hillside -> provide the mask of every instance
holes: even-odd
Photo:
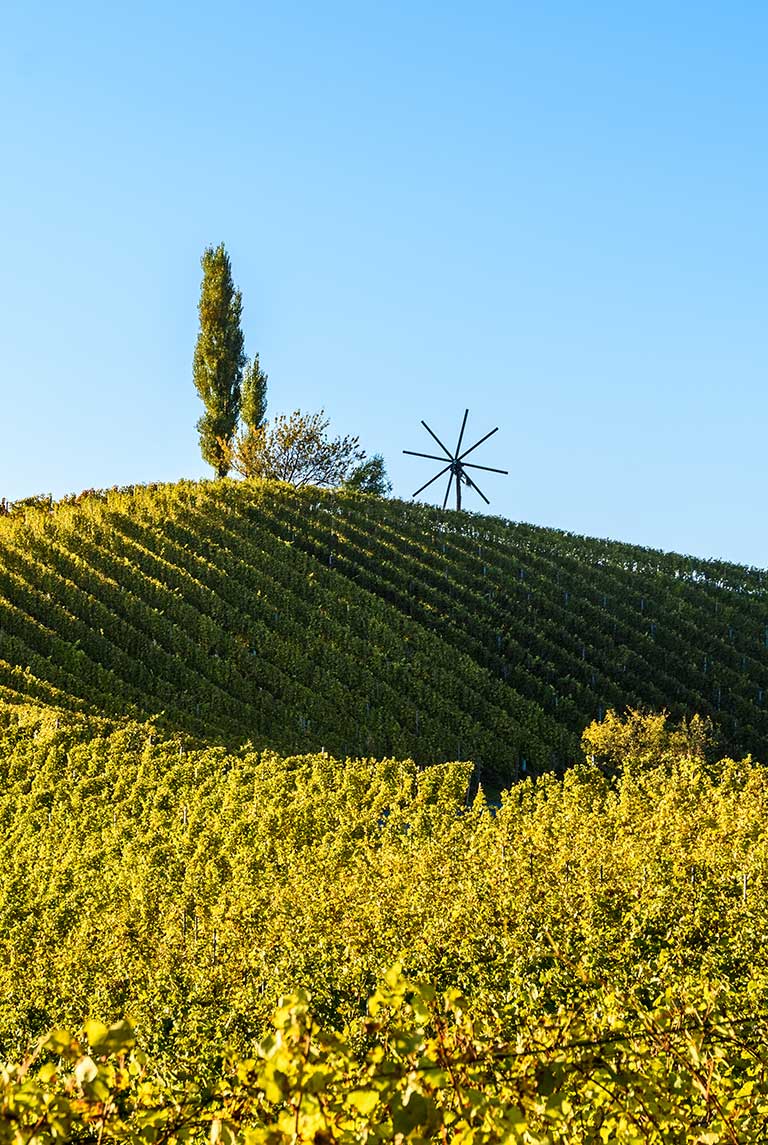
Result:
[[[325,749],[337,756],[394,756],[426,763],[447,759],[471,759],[482,774],[507,778],[564,765],[576,756],[582,727],[612,707],[638,706],[711,716],[725,751],[763,756],[768,732],[768,581],[763,571],[669,554],[466,513],[458,515],[418,504],[273,484],[223,481],[179,484],[97,494],[49,510],[31,508],[0,520],[0,698],[119,720],[156,718],[162,729],[232,746],[244,742],[289,752]]]

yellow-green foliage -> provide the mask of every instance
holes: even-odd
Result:
[[[710,992],[700,989],[694,1002],[667,989],[649,1007],[602,989],[585,1019],[566,1009],[520,1026],[511,1037],[503,1035],[497,1018],[480,1019],[458,990],[437,991],[430,981],[407,979],[398,964],[390,970],[368,1002],[367,1012],[340,1030],[322,1025],[303,991],[280,1000],[269,1031],[247,1057],[221,1062],[209,1076],[164,1069],[137,1048],[131,1024],[88,1021],[79,1039],[61,1028],[47,1033],[23,1062],[0,1069],[0,1141],[5,1145],[47,1145],[67,1140],[145,1143],[209,1141],[214,1145],[296,1145],[300,1143],[451,1142],[455,1145],[517,1142],[521,1145],[580,1145],[617,1142],[627,1145],[710,1145],[763,1140],[768,1099],[767,1023],[764,1016],[734,1019],[722,1013]]]
[[[712,723],[696,715],[678,725],[670,725],[667,713],[644,713],[631,709],[623,715],[610,710],[602,721],[595,721],[586,728],[582,737],[582,748],[589,761],[606,768],[627,770],[639,767],[655,767],[667,761],[672,763],[681,758],[704,761],[707,747],[712,737]]]
[[[132,1017],[143,1045],[165,1059],[208,1059],[227,1044],[243,1051],[262,1032],[276,998],[287,989],[308,988],[324,1021],[351,1022],[384,969],[399,958],[409,972],[429,976],[439,989],[458,987],[472,998],[478,1014],[495,1013],[507,1034],[522,1020],[562,1006],[589,1007],[591,990],[581,975],[638,992],[648,1005],[663,986],[710,981],[738,1008],[765,1005],[768,776],[750,760],[709,762],[688,750],[689,735],[678,736],[679,750],[615,775],[583,763],[564,776],[522,782],[503,794],[498,810],[467,796],[471,764],[449,763],[422,770],[408,761],[335,760],[323,754],[282,759],[273,753],[191,748],[182,741],[162,739],[151,725],[75,726],[29,713],[25,722],[10,721],[0,742],[0,862],[6,874],[0,887],[0,1034],[9,1052],[52,1025]]]

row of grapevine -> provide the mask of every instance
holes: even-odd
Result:
[[[53,517],[24,518],[0,537],[4,568],[0,584],[5,615],[3,637],[23,642],[27,653],[5,651],[4,660],[29,665],[34,654],[36,678],[60,685],[64,673],[79,679],[71,695],[89,705],[101,689],[110,714],[162,713],[170,725],[209,735],[305,749],[318,741],[341,754],[394,753],[424,760],[464,756],[500,774],[524,751],[545,766],[559,730],[467,656],[447,655],[442,640],[362,588],[349,585],[341,593],[338,578],[283,542],[264,522],[243,528],[243,516],[204,485],[196,491],[172,491],[164,498],[113,498],[111,502],[65,508]],[[40,670],[41,656],[51,665]]]
[[[377,591],[426,624],[431,619],[442,635],[556,715],[559,722],[576,730],[612,705],[636,704],[707,713],[721,725],[726,743],[758,751],[768,728],[765,691],[768,680],[768,612],[760,587],[739,588],[735,568],[727,579],[718,565],[718,582],[660,571],[655,565],[626,568],[626,547],[618,545],[615,564],[590,552],[596,542],[583,541],[580,557],[553,549],[552,535],[542,530],[548,543],[538,550],[529,541],[519,550],[515,545],[520,527],[508,526],[506,537],[468,535],[458,524],[425,534],[423,517],[413,526],[410,512],[398,513],[367,499],[348,500],[319,494],[311,528],[306,525],[293,533],[319,559],[333,551],[335,567]],[[290,512],[283,498],[275,505],[284,529],[289,527]]]
[[[291,751],[324,745],[338,754],[397,754],[425,762],[440,758],[473,758],[482,771],[509,777],[571,761],[583,726],[612,707],[643,706],[710,715],[730,750],[760,752],[768,734],[768,611],[762,572],[480,517],[356,495],[262,483],[210,482],[117,491],[86,497],[81,503],[20,510],[0,522],[0,686],[17,699],[59,695],[63,706],[130,716],[162,715],[169,725],[232,742],[247,739]]]
[[[717,985],[729,1013],[762,1012],[768,1005],[768,915],[768,774],[759,764],[709,761],[694,735],[675,739],[661,719],[634,727],[620,778],[587,764],[512,786],[493,813],[481,797],[467,803],[471,763],[419,767],[394,760],[337,761],[327,754],[282,758],[272,753],[197,746],[185,738],[164,738],[153,724],[127,724],[116,731],[89,717],[69,719],[23,709],[0,720],[0,861],[6,874],[0,886],[0,1054],[15,1053],[42,1030],[97,1014],[110,1022],[131,1014],[144,1047],[167,1060],[198,1059],[202,1070],[227,1044],[244,1053],[263,1032],[275,999],[290,985],[312,989],[319,1018],[343,1025],[354,1020],[383,968],[400,958],[411,974],[428,975],[438,989],[457,988],[474,998],[479,1018],[493,1016],[509,1038],[525,1020],[566,1007],[589,1010],[596,981],[647,996],[696,979]],[[608,749],[602,724],[586,745],[600,764]]]
[[[275,1010],[270,1032],[250,1055],[220,1062],[209,1075],[188,1068],[181,1077],[141,1051],[131,1022],[88,1020],[77,1034],[62,1028],[46,1031],[24,1059],[0,1063],[0,1139],[6,1145],[59,1145],[63,1140],[138,1145],[184,1145],[191,1140],[268,1145],[370,1145],[370,1141],[508,1143],[651,1145],[756,1141],[764,1136],[768,1075],[766,1015],[732,1016],[715,1007],[706,984],[661,996],[652,1003],[630,996],[619,1001],[608,986],[599,992],[590,1014],[565,1009],[524,1023],[511,1042],[493,1021],[479,1019],[471,1000],[454,989],[439,991],[430,980],[408,977],[397,964],[386,972],[355,1021],[342,1030],[318,1019],[306,989],[285,996]]]

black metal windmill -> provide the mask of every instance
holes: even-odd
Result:
[[[465,410],[457,445],[453,455],[423,419],[421,423],[444,452],[444,456],[431,455],[403,449],[404,454],[445,462],[445,467],[416,491],[412,496],[416,496],[450,470],[449,480],[443,504],[443,510],[447,505],[453,481],[456,480],[456,509],[461,512],[461,488],[462,484],[474,489],[486,503],[491,503],[465,470],[469,468],[507,475],[508,471],[463,461],[466,457],[498,431],[498,426],[492,430],[467,449],[462,452],[461,448],[469,410]]]

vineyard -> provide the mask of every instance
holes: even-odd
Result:
[[[0,521],[0,698],[12,703],[36,702],[71,712],[115,718],[154,719],[164,728],[235,746],[245,742],[286,752],[315,751],[320,745],[336,756],[393,756],[428,763],[448,759],[473,760],[479,777],[509,780],[565,766],[577,757],[580,731],[608,710],[629,706],[711,717],[724,752],[761,754],[768,732],[768,584],[762,571],[579,537],[477,515],[445,513],[422,505],[266,483],[215,482],[95,493],[74,504],[21,508]]]
[[[768,944],[767,774],[760,764],[716,759],[700,720],[676,730],[662,717],[612,718],[587,730],[583,750],[596,761],[513,786],[494,812],[480,795],[468,802],[471,764],[458,762],[423,768],[392,760],[339,762],[325,754],[284,758],[270,752],[193,747],[183,739],[159,739],[153,725],[129,723],[117,731],[84,716],[69,720],[21,707],[6,717],[0,748],[3,883],[0,889],[0,1053],[19,1063],[43,1036],[32,1062],[0,1074],[0,1101],[13,1141],[61,1139],[147,1141],[223,1138],[262,1141],[442,1140],[555,1142],[760,1140],[768,1107]],[[277,999],[293,990],[277,1015],[278,1034],[268,1035]],[[85,1020],[91,1048],[75,1039]]]
[[[352,493],[223,480],[92,493],[66,502],[16,504],[0,525],[0,1063],[0,1145],[46,1145],[70,1140],[131,1145],[425,1142],[579,1145],[583,1142],[752,1142],[768,1138],[768,773],[762,763],[768,738],[768,580],[756,570]]]

